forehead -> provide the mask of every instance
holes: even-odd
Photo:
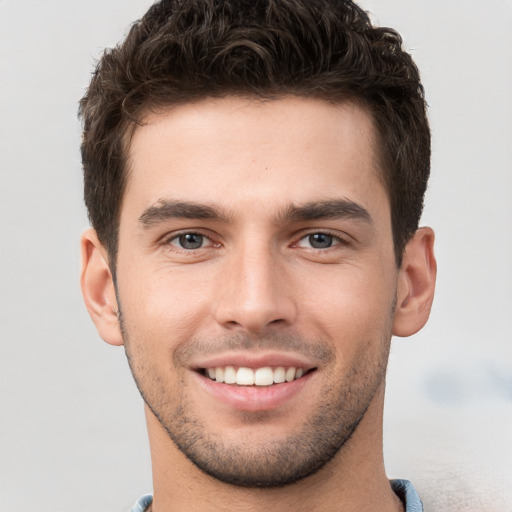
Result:
[[[359,202],[375,194],[376,189],[383,194],[381,174],[377,164],[373,123],[367,111],[360,106],[350,102],[334,104],[318,99],[290,97],[265,101],[253,98],[228,97],[220,99],[207,99],[150,113],[144,119],[142,125],[135,130],[128,152],[128,175],[125,199],[143,209],[163,198],[209,203],[224,202],[233,207],[258,203],[279,208],[291,203],[309,202],[341,195],[356,196]]]

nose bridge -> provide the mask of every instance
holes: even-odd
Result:
[[[259,332],[271,323],[290,324],[294,318],[295,310],[292,299],[286,292],[284,273],[279,258],[278,251],[273,248],[271,244],[260,236],[256,236],[245,240],[233,249],[232,253],[228,259],[227,267],[219,293],[219,301],[217,311],[217,321],[226,326],[237,326],[252,332]]]

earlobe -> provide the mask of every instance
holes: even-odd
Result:
[[[434,233],[432,229],[427,227],[418,229],[405,248],[401,267],[399,272],[397,292],[397,301],[393,326],[393,335],[405,337],[412,335],[421,329],[427,321],[430,314],[434,293],[437,268],[434,252]]]
[[[98,239],[95,229],[88,229],[81,237],[82,268],[81,275],[81,287],[84,300],[89,313],[102,339],[106,342],[113,345],[122,345],[123,341],[118,316],[118,307],[112,275],[108,261],[107,251]]]

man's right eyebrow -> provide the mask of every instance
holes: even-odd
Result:
[[[138,219],[140,224],[144,227],[149,227],[155,224],[172,219],[191,219],[210,220],[224,222],[228,222],[229,219],[227,214],[214,207],[204,204],[190,202],[163,200],[159,200],[158,202],[145,209]]]

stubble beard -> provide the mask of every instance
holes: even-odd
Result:
[[[328,363],[335,358],[334,351],[317,342],[307,342],[293,337],[294,343],[323,354],[326,364],[326,375],[322,378],[326,383],[320,394],[322,398],[312,409],[308,418],[298,430],[278,440],[228,442],[194,414],[193,409],[184,397],[186,384],[182,379],[179,383],[180,399],[166,385],[156,368],[145,366],[133,349],[136,345],[127,333],[120,311],[120,321],[127,357],[134,379],[143,399],[179,450],[198,468],[219,481],[236,486],[251,488],[276,488],[289,485],[313,474],[326,465],[348,442],[363,418],[378,390],[384,384],[391,336],[386,334],[381,341],[380,352],[376,354],[368,354],[358,367],[354,367],[344,376],[335,375]],[[268,347],[289,347],[290,339],[274,335],[259,344]],[[219,344],[235,346],[254,345],[254,341],[237,336]],[[265,412],[247,414],[245,422],[259,424],[267,420]]]

